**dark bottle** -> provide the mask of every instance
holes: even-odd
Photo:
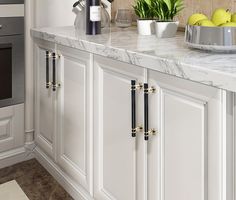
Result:
[[[100,0],[86,0],[86,34],[88,35],[92,35],[101,34],[101,11]]]

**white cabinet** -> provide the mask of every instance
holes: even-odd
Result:
[[[91,191],[91,167],[92,163],[90,154],[92,153],[91,148],[92,140],[91,136],[90,111],[91,113],[90,103],[92,96],[90,89],[90,80],[89,76],[90,64],[90,54],[62,46],[52,46],[41,43],[36,48],[36,114],[35,112],[36,118],[35,124],[36,128],[36,142],[39,148],[51,158],[69,179],[84,191]],[[46,51],[50,52],[48,76],[49,74],[49,88],[46,88]],[[53,75],[55,75],[55,83],[57,84],[56,91],[53,91]],[[53,53],[56,53],[55,66],[53,63]]]
[[[144,151],[143,138],[141,134],[134,138],[131,135],[131,106],[130,89],[131,80],[136,80],[137,82],[143,82],[144,74],[144,69],[140,68],[101,57],[95,56],[94,69],[94,158],[94,198],[97,200],[144,200],[144,175],[143,177],[144,163],[143,157]],[[142,98],[137,98],[136,104],[137,112],[137,125],[142,125]]]
[[[155,94],[151,94],[149,102],[150,116],[149,125],[157,130],[157,135],[150,138],[148,146],[148,171],[149,199],[172,200],[218,200],[222,199],[222,190],[221,186],[222,182],[221,176],[223,172],[220,163],[223,163],[222,156],[223,151],[221,138],[225,133],[222,128],[224,120],[221,116],[224,108],[223,99],[225,94],[222,90],[181,79],[173,77],[150,70],[148,74],[148,82],[150,86],[156,87],[157,91]]]
[[[72,50],[72,49],[61,46],[58,47],[58,52],[61,56],[60,60],[58,64],[60,69],[58,80],[61,84],[61,86],[58,91],[57,114],[57,157],[59,166],[75,181],[89,191],[91,182],[90,180],[91,176],[91,161],[90,159],[92,139],[91,135],[92,125],[90,119],[91,118],[90,111],[91,113],[90,103],[92,96],[90,89],[90,80],[89,76],[90,64],[90,54],[84,52]]]
[[[38,147],[51,158],[48,164],[60,174],[58,180],[63,179],[69,192],[73,190],[85,199],[106,200],[233,200],[233,163],[234,159],[233,110],[234,99],[232,93],[201,84],[178,78],[147,69],[91,54],[64,46],[39,41],[36,50],[36,108],[35,112],[36,142]],[[59,87],[53,92],[51,87],[46,89],[46,66],[45,53],[47,49],[60,57],[55,62],[55,79]],[[0,118],[0,134],[5,135],[8,129],[7,115]],[[49,58],[49,81],[52,82],[53,72],[52,58]],[[136,134],[132,136],[132,125],[135,116],[135,128],[142,127]],[[145,138],[145,131],[155,130],[155,134]],[[148,119],[145,115],[145,104],[148,109]],[[131,89],[131,80],[135,81],[135,87]],[[136,92],[132,99],[131,91]],[[143,88],[148,84],[148,89]],[[148,130],[144,127],[148,124]],[[156,90],[152,92],[151,87]]]
[[[94,183],[95,199],[100,200],[212,200],[223,200],[226,196],[224,190],[227,181],[224,177],[225,170],[221,163],[229,162],[223,155],[226,149],[223,139],[225,133],[224,126],[225,120],[222,116],[227,105],[224,100],[226,92],[215,88],[192,82],[124,63],[101,57],[95,55],[94,68],[94,144],[95,149],[94,174]],[[155,135],[149,135],[149,140],[144,140],[144,130],[134,138],[131,137],[131,113],[130,80],[136,80],[136,83],[148,83],[149,89],[155,88],[154,94],[149,90],[148,98],[148,119],[149,131],[153,128],[156,132]],[[144,87],[141,91],[137,91],[136,98],[136,111],[137,125],[145,125],[144,109]]]
[[[21,104],[17,105],[0,108],[0,153],[10,150],[18,148],[24,146],[24,104]]]

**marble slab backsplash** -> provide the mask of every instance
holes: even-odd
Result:
[[[210,16],[214,9],[221,7],[226,8],[224,9],[229,9],[233,12],[235,11],[236,13],[236,0],[184,0],[185,5],[185,9],[182,11],[178,17],[181,26],[185,26],[187,20],[190,15],[196,12],[201,12],[209,16]],[[114,2],[112,4],[112,14],[113,20],[117,9],[122,8],[127,8],[132,9],[132,5],[133,5],[135,0],[114,0]]]

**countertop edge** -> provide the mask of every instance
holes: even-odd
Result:
[[[48,32],[36,29],[31,29],[31,37],[39,39],[44,40],[73,48],[84,51],[116,60],[127,63],[153,70],[166,74],[192,81],[200,83],[206,85],[234,92],[236,92],[236,76],[228,73],[219,72],[214,70],[210,70],[189,64],[183,63],[178,60],[170,60],[156,56],[153,56],[142,53],[115,47],[105,45],[94,42],[88,41],[81,39],[77,39],[69,38],[63,35],[57,34],[59,35],[48,33]]]

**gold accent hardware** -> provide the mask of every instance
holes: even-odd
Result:
[[[141,83],[136,84],[138,85],[132,85],[131,88],[132,91],[139,90],[141,90],[143,88],[143,84]]]
[[[52,56],[52,52],[49,52],[48,54],[48,58],[51,58]]]
[[[49,52],[48,54],[48,58],[51,58],[58,59],[62,56],[59,54],[55,53],[55,56],[53,56],[53,52]]]
[[[62,84],[59,83],[55,84],[52,86],[54,90],[55,89],[61,87],[61,85]]]
[[[51,87],[52,86],[52,82],[48,82],[47,84],[46,82],[46,87]]]
[[[139,126],[137,127],[133,129],[132,128],[132,133],[142,132],[143,128],[142,126]]]
[[[144,88],[144,93],[150,94],[151,93],[155,93],[156,92],[156,88],[152,86],[152,87],[145,89]]]
[[[53,55],[51,56],[55,59],[60,59],[61,55],[60,54],[56,54],[56,52],[54,57]]]
[[[156,130],[155,129],[151,129],[147,132],[144,132],[144,134],[149,136],[150,135],[156,135]]]

